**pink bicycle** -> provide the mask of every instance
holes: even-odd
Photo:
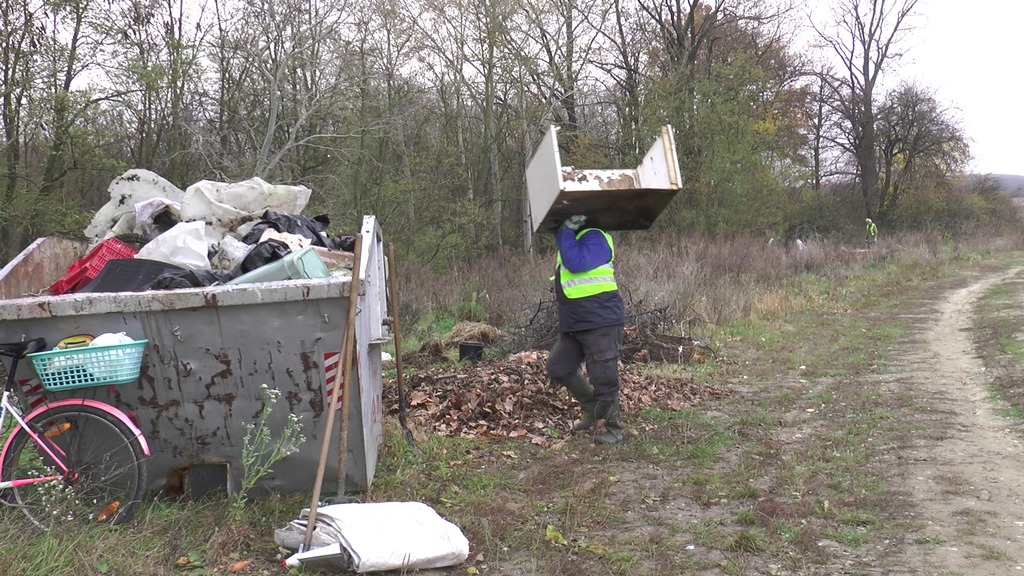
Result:
[[[17,404],[15,375],[19,361],[27,357],[59,353],[40,353],[48,347],[44,338],[39,338],[23,342],[0,344],[0,355],[9,358],[9,367],[0,403],[0,431],[7,435],[0,457],[0,501],[7,505],[18,507],[36,524],[45,529],[57,524],[73,522],[120,523],[129,519],[140,500],[146,485],[145,458],[150,454],[147,442],[140,430],[124,412],[104,402],[80,398],[68,398],[45,403],[23,415]],[[87,378],[79,378],[71,388],[112,384],[118,377],[125,382],[124,374],[111,379],[89,374]],[[64,371],[72,373],[86,371],[78,366]],[[45,377],[39,373],[45,388],[52,390]],[[116,354],[106,351],[90,351],[91,354]]]

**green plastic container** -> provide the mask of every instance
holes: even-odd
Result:
[[[291,253],[285,257],[235,278],[225,283],[231,285],[236,284],[278,281],[294,279],[303,279],[326,278],[330,276],[330,272],[313,246],[308,246],[299,251]]]

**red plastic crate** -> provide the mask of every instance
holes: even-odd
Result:
[[[101,243],[86,255],[73,263],[62,277],[49,287],[49,293],[56,295],[75,291],[96,277],[108,261],[115,259],[131,258],[139,251],[115,238],[109,238]]]

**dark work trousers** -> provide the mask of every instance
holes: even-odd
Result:
[[[553,382],[564,385],[564,379],[578,370],[585,361],[590,382],[594,389],[594,395],[599,403],[608,404],[618,401],[619,387],[618,362],[623,325],[613,325],[589,330],[560,333],[549,355],[547,366],[548,376]]]

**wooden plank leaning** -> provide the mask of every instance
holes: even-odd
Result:
[[[337,370],[332,385],[332,392],[328,405],[318,462],[304,540],[301,551],[308,551],[311,544],[326,465],[339,395],[343,395],[342,404],[342,433],[339,438],[339,463],[343,467],[344,455],[347,451],[347,427],[349,399],[350,395],[348,389],[350,380],[352,352],[356,345],[355,332],[355,321],[358,300],[362,245],[362,236],[358,234],[355,238],[352,278],[350,284],[346,327],[344,333],[341,352],[343,359],[342,369]],[[345,470],[339,467],[339,478],[344,478]],[[339,483],[339,495],[344,493],[343,485]]]

